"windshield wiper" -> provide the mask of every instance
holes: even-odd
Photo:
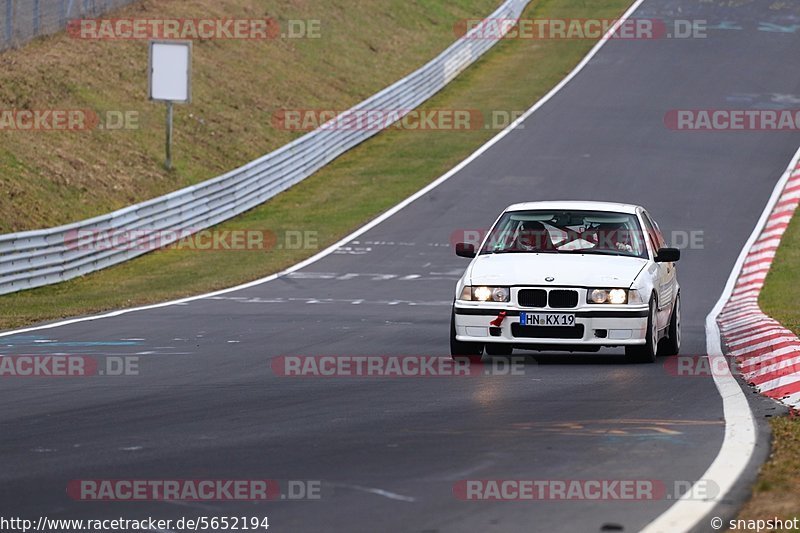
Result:
[[[481,252],[480,255],[487,254],[495,254],[518,253],[551,253],[555,254],[556,253],[561,253],[557,250],[526,250],[504,249],[506,250],[485,251]]]
[[[560,250],[560,253],[576,253],[585,254],[606,255],[636,257],[633,253],[626,253],[621,251],[607,250],[583,249],[575,249],[573,250]]]

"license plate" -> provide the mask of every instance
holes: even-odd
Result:
[[[535,313],[520,312],[520,324],[527,326],[557,326],[568,327],[575,326],[575,314],[569,314]]]

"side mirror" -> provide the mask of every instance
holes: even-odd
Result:
[[[655,259],[656,262],[676,262],[680,260],[681,254],[680,249],[674,248],[662,248],[658,250]]]
[[[457,243],[455,246],[456,255],[460,257],[471,258],[475,258],[476,254],[475,246],[473,244],[465,243]]]

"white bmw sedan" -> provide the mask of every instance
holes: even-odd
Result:
[[[467,357],[474,361],[481,358],[484,348],[489,355],[510,355],[514,348],[542,350],[596,351],[603,347],[624,347],[627,358],[637,362],[654,362],[657,354],[674,355],[680,350],[680,293],[675,264],[680,258],[680,250],[668,247],[657,224],[641,206],[600,202],[558,202],[516,203],[505,210],[478,246],[474,243],[456,244],[456,255],[473,259],[457,285],[451,319],[451,354],[454,358]]]

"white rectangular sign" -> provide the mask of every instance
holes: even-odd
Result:
[[[150,41],[149,70],[149,96],[151,100],[187,103],[191,101],[191,65],[192,45],[191,41]]]

